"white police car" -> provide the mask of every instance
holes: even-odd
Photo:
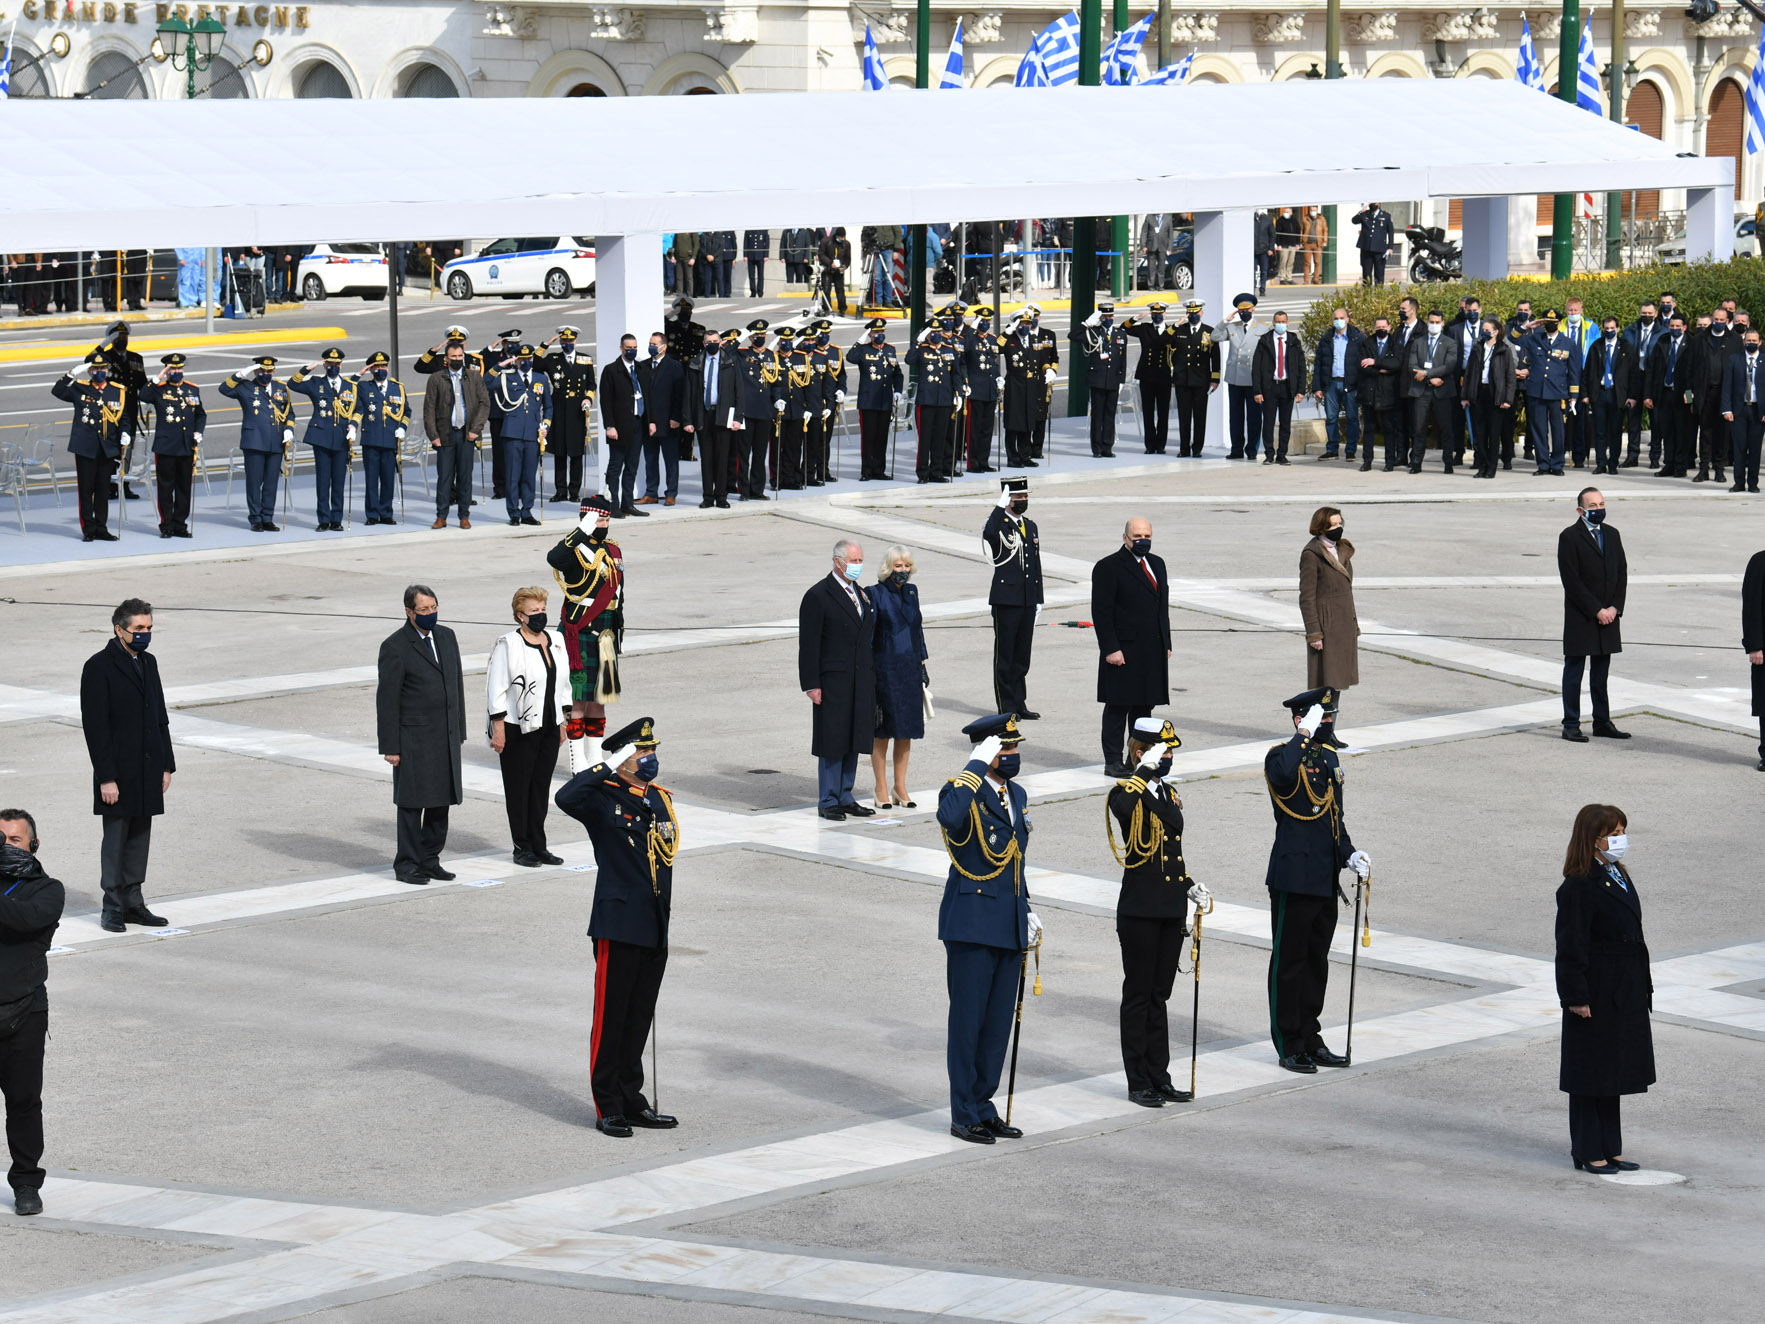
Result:
[[[343,295],[358,295],[366,299],[384,298],[387,291],[387,262],[379,245],[370,243],[333,243],[316,245],[312,252],[302,257],[298,267],[298,285],[303,299],[312,302]]]
[[[443,269],[441,284],[446,295],[454,301],[466,301],[477,295],[525,296],[532,295],[564,300],[579,292],[594,293],[595,255],[593,238],[564,236],[537,238],[505,238],[494,240],[470,256],[452,259]]]

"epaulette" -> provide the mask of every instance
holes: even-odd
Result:
[[[983,783],[980,777],[965,769],[949,779],[949,783],[974,791],[978,791]]]
[[[1117,786],[1137,794],[1146,790],[1147,782],[1143,779],[1136,776],[1116,781]]]

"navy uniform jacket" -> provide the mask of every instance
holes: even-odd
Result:
[[[143,403],[153,406],[158,413],[152,446],[152,454],[183,457],[194,455],[196,444],[195,435],[205,431],[206,414],[198,386],[186,380],[175,384],[150,382],[141,388],[140,397]]]
[[[786,407],[781,417],[791,421],[800,421],[810,415],[819,416],[819,388],[816,383],[816,373],[810,355],[802,350],[793,349],[787,352],[782,351],[776,356],[781,370],[780,388]]]
[[[854,346],[846,355],[846,362],[856,369],[858,375],[857,406],[860,410],[886,411],[893,409],[893,395],[903,390],[903,374],[893,346],[885,344],[879,346],[865,342]]]
[[[356,394],[356,415],[361,443],[364,449],[396,449],[399,441],[397,433],[405,428],[410,416],[408,395],[400,382],[390,376],[384,384],[370,378],[358,384]]]
[[[1128,334],[1120,325],[1087,327],[1082,324],[1069,331],[1068,339],[1086,352],[1087,386],[1098,389],[1119,388],[1125,379]]]
[[[1000,375],[999,353],[1003,338],[989,332],[974,335],[965,355],[965,367],[973,399],[981,401],[995,400],[998,395],[997,379]]]
[[[239,402],[241,413],[240,451],[277,452],[284,448],[283,434],[292,424],[293,408],[288,389],[283,383],[272,379],[267,385],[259,383],[254,372],[245,382],[230,374],[219,388],[220,393]]]
[[[1265,758],[1265,774],[1277,828],[1265,882],[1270,890],[1325,897],[1338,889],[1337,876],[1355,850],[1344,821],[1342,769],[1333,746],[1306,738],[1304,732],[1296,730],[1291,740],[1271,748]]]
[[[1217,385],[1221,377],[1221,352],[1210,327],[1204,322],[1191,329],[1186,320],[1172,334],[1169,344],[1172,380],[1175,386],[1193,388]]]
[[[288,383],[288,389],[313,401],[313,410],[303,439],[310,447],[334,451],[347,449],[349,443],[347,433],[355,411],[355,381],[340,375],[334,379],[327,374],[309,377],[303,368],[294,372]]]
[[[1009,819],[1000,797],[986,780],[987,764],[971,759],[962,771],[940,790],[937,815],[952,862],[939,912],[939,941],[969,943],[1017,951],[1026,950],[1029,895],[1024,876],[1024,858],[1031,827],[1025,812],[1028,794],[1012,781],[1005,784],[1011,804]]]
[[[1118,823],[1125,860],[1117,909],[1118,917],[1187,918],[1188,890],[1194,881],[1188,873],[1182,851],[1183,813],[1165,784],[1154,794],[1143,779],[1137,775],[1117,782],[1107,795],[1107,810]],[[1142,822],[1133,823],[1137,812]]]
[[[739,385],[739,413],[744,420],[759,421],[772,419],[775,414],[774,402],[783,397],[779,359],[773,350],[746,348],[738,352],[737,361],[740,370]]]
[[[491,382],[489,391],[493,412],[502,415],[502,435],[504,440],[538,442],[541,423],[549,425],[553,412],[553,397],[549,380],[543,372],[527,372],[527,382],[523,383],[520,369],[511,367],[499,371]]]
[[[68,448],[73,455],[94,459],[103,458],[116,459],[120,457],[124,390],[112,380],[100,388],[88,381],[76,381],[67,373],[50,388],[54,396],[75,406]]]
[[[554,796],[558,808],[586,826],[598,864],[588,937],[651,948],[666,947],[671,905],[672,867],[663,856],[671,858],[678,843],[678,829],[669,793],[659,785],[640,787],[625,781],[602,761],[573,777]]]
[[[1134,375],[1137,380],[1150,382],[1154,385],[1168,384],[1172,381],[1171,356],[1176,328],[1168,322],[1154,323],[1149,321],[1124,328],[1129,336],[1139,342],[1141,351]]]
[[[1529,397],[1551,400],[1579,399],[1582,370],[1582,357],[1574,341],[1560,331],[1551,336],[1541,329],[1523,338],[1520,343],[1524,367],[1529,371],[1524,383],[1525,394]]]
[[[1356,243],[1357,248],[1378,255],[1384,254],[1391,246],[1394,236],[1394,226],[1390,213],[1382,210],[1375,212],[1371,209],[1364,209],[1351,217],[1351,223],[1361,227]]]
[[[993,574],[988,600],[991,605],[1031,606],[1044,602],[1043,580],[1039,551],[1039,532],[1034,521],[1013,514],[995,505],[982,532],[993,562]]]
[[[825,408],[836,411],[841,402],[835,399],[836,394],[843,395],[847,389],[845,356],[843,351],[830,343],[828,346],[818,349],[817,354],[823,361],[821,381]]]
[[[906,363],[919,369],[916,405],[930,407],[950,407],[960,402],[965,381],[961,349],[956,345],[944,341],[935,347],[922,341],[909,349],[905,358]]]

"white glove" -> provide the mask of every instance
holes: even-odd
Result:
[[[359,430],[357,426],[352,424],[347,429],[346,436],[348,441],[353,444],[359,439]]]
[[[1369,880],[1371,868],[1371,861],[1364,851],[1357,850],[1349,856],[1348,867],[1354,871],[1362,882]]]
[[[1002,740],[996,736],[988,736],[973,747],[971,751],[971,761],[978,760],[989,766],[1002,749]]]
[[[781,400],[779,401],[775,401],[775,411],[782,414],[786,408],[786,402]]]
[[[401,427],[395,429],[394,435],[396,440],[404,440],[407,431]]]
[[[902,399],[902,393],[896,390],[893,394],[893,403],[898,405]]]
[[[591,407],[591,401],[585,398],[580,406],[583,413],[586,419],[590,413]]]
[[[1029,911],[1026,918],[1027,940],[1028,946],[1033,948],[1040,942],[1043,932],[1043,925],[1039,919],[1033,911]]]
[[[966,384],[964,384],[961,392],[964,397],[968,397],[971,393],[971,388]]]
[[[1008,509],[1010,505],[1014,494],[1008,489],[1002,490],[996,504],[1001,509]]]
[[[202,445],[203,437],[203,432],[195,432],[192,434],[194,443],[198,446]]]
[[[1095,310],[1085,319],[1083,325],[1090,327],[1096,327],[1100,325],[1101,317],[1101,313]]]
[[[820,413],[821,419],[825,421],[831,416],[831,410],[823,409]]]
[[[835,395],[836,403],[844,404],[845,394],[843,390],[836,390]]]
[[[919,334],[916,338],[916,342],[925,342],[929,337],[936,328],[929,323]]]
[[[1198,882],[1193,882],[1188,892],[1188,899],[1202,911],[1205,912],[1212,900],[1212,894],[1204,885]]]
[[[1057,372],[1055,368],[1051,367],[1046,369],[1044,374],[1045,382],[1052,384],[1056,380]]]
[[[1321,705],[1313,704],[1299,721],[1298,728],[1305,733],[1308,738],[1314,736],[1324,717],[1324,711]]]
[[[284,429],[283,436],[284,445],[292,444],[294,440],[294,431],[291,429]]]
[[[995,379],[996,390],[1001,391],[1003,390],[1006,380],[1004,376],[1000,376]]]
[[[132,434],[125,432],[120,434],[120,443],[122,448],[128,448],[132,443]]]
[[[1155,744],[1146,750],[1142,755],[1137,766],[1139,770],[1150,769],[1155,776],[1157,769],[1167,751],[1167,746],[1161,742]]]
[[[636,744],[627,744],[607,755],[603,761],[610,770],[616,770],[621,767],[637,752]]]

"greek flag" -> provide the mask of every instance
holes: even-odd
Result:
[[[1186,81],[1196,54],[1192,52],[1179,60],[1149,75],[1141,81],[1142,85],[1182,84]]]
[[[1580,32],[1577,67],[1576,105],[1597,114],[1601,114],[1599,75],[1594,53],[1590,21],[1584,19]]]
[[[1047,85],[1062,85],[1077,82],[1079,73],[1079,18],[1075,9],[1053,21],[1035,39],[1034,48],[1039,58]]]
[[[1522,14],[1522,29],[1516,71],[1516,80],[1535,90],[1544,91],[1543,70],[1537,56],[1527,17]]]
[[[0,56],[0,101],[9,97],[11,63],[13,46],[13,38],[16,28],[16,16],[15,16],[6,41],[4,52]]]
[[[939,90],[952,89],[960,89],[964,88],[963,73],[964,59],[962,37],[962,20],[959,16],[939,86]]]
[[[1745,125],[1745,146],[1747,154],[1754,154],[1765,148],[1765,32],[1762,32],[1759,51],[1751,77],[1744,91]]]
[[[1014,81],[1014,87],[1045,87],[1049,85],[1048,77],[1036,45],[1032,43],[1019,65]]]
[[[1145,18],[1115,35],[1104,50],[1101,60],[1101,81],[1107,85],[1133,85],[1140,81],[1138,58],[1156,14],[1148,14]]]
[[[866,90],[885,90],[889,85],[870,25],[866,24],[866,29],[862,65],[863,85]]]

